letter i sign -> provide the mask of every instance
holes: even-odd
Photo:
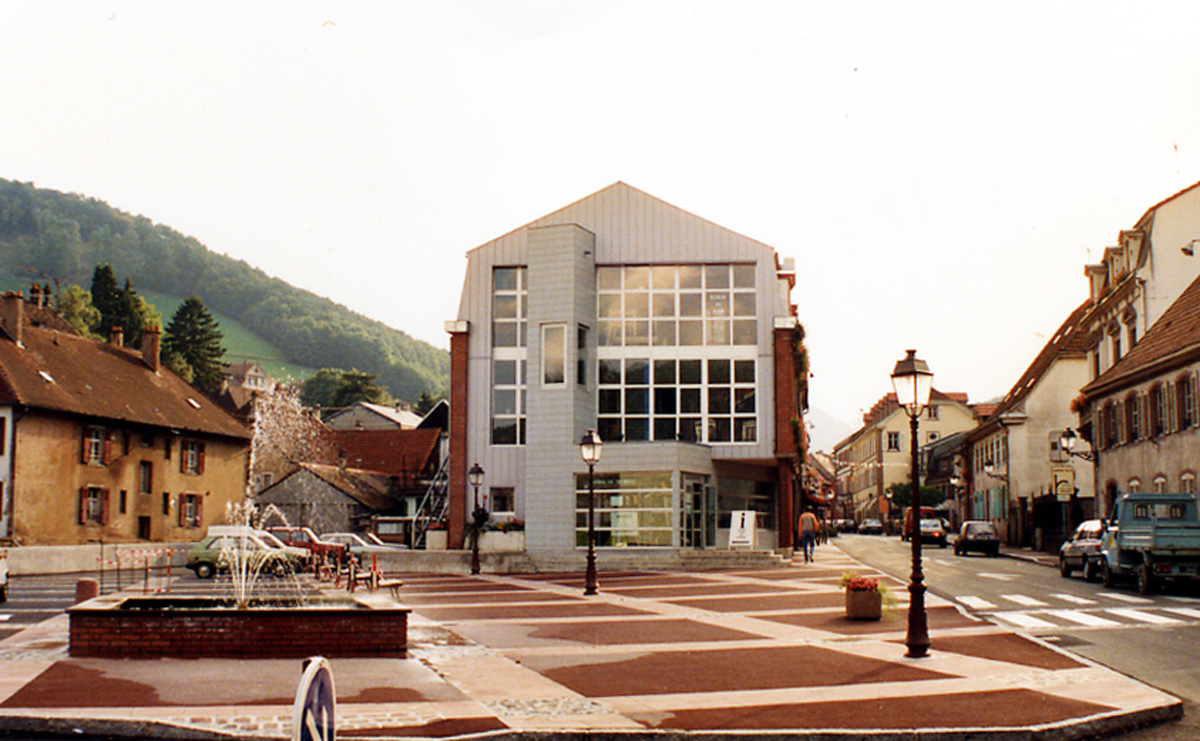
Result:
[[[307,660],[307,665],[297,690],[293,711],[293,720],[292,741],[333,741],[335,737],[335,693],[333,679],[327,660],[322,657],[312,657]]]

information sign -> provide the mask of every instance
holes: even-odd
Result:
[[[742,546],[754,549],[756,540],[756,513],[752,511],[733,511],[731,515],[730,536],[729,545],[731,549],[738,546]]]

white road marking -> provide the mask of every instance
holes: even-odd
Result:
[[[0,622],[5,622],[11,619],[14,616],[11,614],[0,614]]]
[[[978,610],[989,610],[997,608],[995,604],[981,598],[972,596],[960,596],[956,600],[971,609]]]
[[[1076,610],[1050,610],[1049,614],[1066,621],[1089,627],[1119,627],[1121,623],[1101,617],[1092,613]]]
[[[1123,617],[1130,620],[1156,625],[1174,625],[1181,624],[1179,620],[1135,609],[1121,608],[1108,608],[1107,612]]]
[[[1028,607],[1041,607],[1048,606],[1048,603],[1042,601],[1022,594],[1006,594],[1000,596],[1004,599]]]
[[[1021,612],[996,612],[992,616],[1022,628],[1031,629],[1047,629],[1059,627],[1052,623],[1042,620],[1027,613]]]
[[[1084,606],[1097,604],[1097,601],[1067,594],[1057,593],[1050,596],[1052,596],[1069,603]]]
[[[1165,611],[1193,619],[1200,619],[1200,609],[1190,608],[1164,608]]]
[[[1011,581],[1017,577],[1011,574],[993,573],[980,573],[975,576],[1002,581]]]
[[[1098,593],[1104,596],[1120,601],[1129,603],[1146,605],[1153,604],[1153,600],[1117,592],[1108,591]]]

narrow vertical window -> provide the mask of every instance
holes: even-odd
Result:
[[[561,385],[565,383],[566,344],[566,328],[562,325],[547,325],[542,328],[542,377],[543,385]]]
[[[577,329],[577,374],[576,372],[577,385],[582,386],[587,386],[587,341],[588,333],[587,328],[581,325]]]

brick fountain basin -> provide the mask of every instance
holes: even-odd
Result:
[[[69,609],[69,655],[77,657],[121,658],[300,658],[319,654],[328,658],[405,657],[408,609],[378,595],[337,598],[252,600],[247,608],[239,609],[231,598],[174,596],[126,597],[113,595],[94,598]]]

